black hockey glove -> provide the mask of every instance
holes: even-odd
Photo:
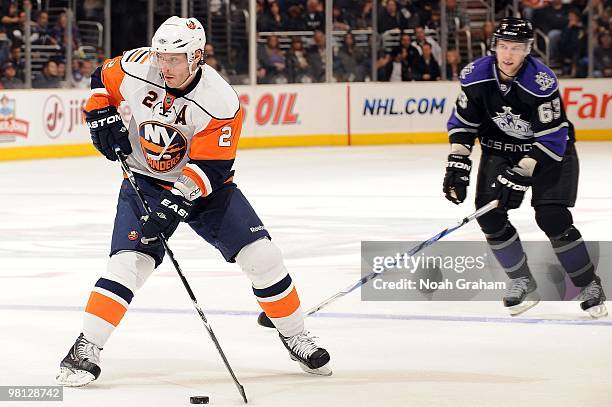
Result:
[[[518,208],[521,204],[526,191],[528,190],[532,183],[531,177],[520,174],[521,169],[517,167],[507,167],[498,175],[493,187],[498,190],[499,207],[502,207],[509,210]]]
[[[104,108],[86,112],[86,121],[89,128],[93,143],[97,150],[103,154],[108,159],[115,162],[117,159],[114,149],[115,144],[119,146],[125,155],[131,154],[132,150],[128,136],[128,132],[117,110],[114,106],[109,106]]]
[[[157,207],[152,210],[150,215],[143,218],[141,243],[146,245],[159,243],[158,236],[162,233],[167,239],[171,236],[177,228],[180,221],[184,221],[188,216],[193,204],[181,195],[177,195],[165,189],[160,196],[160,202]]]
[[[443,183],[443,192],[448,200],[458,205],[466,199],[467,193],[467,187],[469,184],[470,172],[472,165],[472,161],[467,156],[456,154],[450,154],[447,161],[446,172]]]

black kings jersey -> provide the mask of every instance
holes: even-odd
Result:
[[[572,143],[575,139],[573,126],[567,118],[559,92],[557,79],[554,73],[545,65],[531,56],[527,56],[517,76],[509,83],[502,82],[498,76],[495,56],[485,56],[467,65],[460,73],[461,91],[447,125],[450,142],[473,145],[477,136],[484,151],[491,154],[507,155],[514,157],[527,155],[537,160],[540,165],[561,161],[565,153],[568,142]]]

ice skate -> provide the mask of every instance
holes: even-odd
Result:
[[[518,277],[520,278],[512,279],[509,287],[503,299],[504,306],[507,307],[511,316],[517,316],[535,306],[540,300],[539,296],[536,290],[537,285],[534,279],[529,277]]]
[[[70,387],[77,387],[84,386],[97,379],[101,373],[99,357],[101,348],[90,342],[84,336],[82,332],[71,347],[67,355],[62,361],[60,365],[60,371],[56,378],[57,384]]]
[[[303,371],[317,375],[329,376],[333,373],[329,366],[330,356],[326,350],[317,346],[314,341],[314,337],[310,335],[308,331],[304,331],[301,333],[287,338],[279,334],[283,343],[289,352],[291,359],[298,362]]]
[[[600,318],[608,315],[607,309],[605,303],[606,297],[602,287],[600,278],[596,275],[592,282],[586,286],[578,297],[581,302],[580,305],[583,311],[587,311],[592,318]]]

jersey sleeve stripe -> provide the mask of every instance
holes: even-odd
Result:
[[[202,196],[206,196],[211,193],[213,189],[210,181],[208,177],[204,171],[196,165],[187,163],[183,170],[183,174],[189,177],[195,181],[197,185],[201,188],[202,192]]]
[[[535,132],[534,135],[536,137],[540,137],[549,134],[554,133],[560,130],[565,127],[568,127],[568,122],[564,122],[560,124],[560,125],[550,129],[546,129],[538,132]]]
[[[454,128],[447,132],[449,136],[456,133],[472,133],[476,134],[478,131],[477,129],[469,128]]]
[[[126,62],[129,62],[130,58],[132,58],[138,51],[138,49],[133,51],[125,58]]]
[[[563,158],[539,142],[534,142],[533,145],[534,146],[538,148],[547,155],[554,160],[558,162],[561,162]]]
[[[144,56],[149,52],[145,50],[136,57],[133,62],[135,63],[137,62]]]
[[[91,89],[90,94],[90,95],[99,94],[105,95],[109,95],[108,91],[104,88],[94,88],[96,89]]]
[[[464,124],[473,127],[479,127],[480,125],[480,123],[474,123],[467,120],[460,115],[455,109],[453,113],[457,119],[463,123]]]

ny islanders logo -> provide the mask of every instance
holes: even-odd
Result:
[[[170,171],[176,167],[181,160],[185,157],[187,149],[187,139],[179,130],[167,124],[154,121],[143,122],[139,127],[140,145],[148,165],[153,172],[160,173],[165,173]]]
[[[511,108],[512,107],[502,106],[503,112],[496,112],[497,116],[492,118],[496,125],[505,133],[510,136],[520,139],[526,139],[533,136],[530,123],[520,118],[520,115],[512,113]]]

